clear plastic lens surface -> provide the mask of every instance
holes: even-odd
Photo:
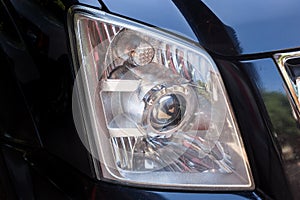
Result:
[[[82,105],[85,115],[87,126],[92,127],[88,133],[97,145],[94,156],[101,164],[102,178],[135,184],[173,187],[224,188],[222,187],[248,188],[252,187],[248,163],[234,118],[222,82],[220,75],[213,61],[207,53],[199,47],[183,40],[144,26],[99,12],[97,17],[75,13],[75,28],[78,56],[80,67],[78,75],[83,80],[84,86],[80,92],[85,99],[88,105]]]

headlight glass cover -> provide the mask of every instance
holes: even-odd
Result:
[[[100,166],[96,168],[100,179],[112,180],[128,184],[165,187],[194,188],[209,188],[213,189],[226,188],[249,188],[253,186],[249,165],[221,77],[213,60],[202,48],[190,42],[162,31],[127,20],[102,12],[89,9],[85,11],[74,11],[72,21],[74,30],[69,31],[74,39],[74,59],[78,66],[77,80],[75,88],[79,95],[81,110],[90,144],[89,149]]]

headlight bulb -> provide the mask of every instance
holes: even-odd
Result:
[[[144,39],[143,39],[137,34],[133,31],[127,30],[122,30],[114,39],[112,42],[111,47],[113,50],[115,55],[122,58],[123,60],[127,60],[133,64],[139,66],[143,66],[150,63],[153,59],[155,51],[151,44]]]

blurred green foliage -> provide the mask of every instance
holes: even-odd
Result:
[[[286,96],[281,93],[277,92],[271,92],[267,93],[264,93],[263,96],[264,101],[269,114],[271,120],[275,130],[278,134],[283,134],[296,135],[300,134],[300,131],[298,130],[296,121],[292,114],[291,106],[290,106],[289,102],[286,97]]]

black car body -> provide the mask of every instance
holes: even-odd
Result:
[[[232,1],[194,0],[180,1],[176,0],[150,1],[126,0],[122,1],[108,0],[77,0],[0,0],[0,7],[0,136],[1,140],[0,163],[0,199],[179,199],[296,199],[300,197],[300,140],[298,104],[293,91],[288,81],[297,79],[297,67],[300,67],[299,53],[300,49],[300,4],[297,0],[277,1]],[[70,35],[72,12],[76,6],[80,6],[99,10],[151,27],[155,27],[184,38],[200,45],[210,54],[217,66],[224,82],[244,144],[253,178],[254,188],[242,190],[226,189],[215,191],[209,189],[199,190],[137,187],[97,180],[91,155],[81,142],[74,124],[72,109],[72,97],[74,81],[77,73],[72,55],[72,39]],[[290,61],[283,65],[290,70],[285,77],[277,59],[278,55],[292,55]]]

